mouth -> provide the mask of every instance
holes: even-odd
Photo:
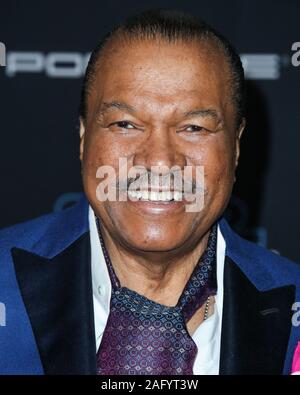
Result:
[[[174,215],[184,211],[186,202],[184,198],[184,194],[179,191],[133,191],[127,190],[127,198],[128,207],[133,210],[137,212],[141,215]]]
[[[135,201],[144,201],[164,203],[175,202],[179,202],[183,200],[183,196],[182,192],[178,191],[134,191],[128,190],[127,194],[130,200]]]

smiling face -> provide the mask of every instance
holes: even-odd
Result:
[[[236,130],[236,113],[228,81],[230,75],[228,63],[221,51],[206,43],[167,43],[163,41],[142,41],[123,44],[117,40],[104,49],[88,101],[88,117],[81,125],[81,155],[84,190],[94,211],[115,241],[138,253],[175,251],[184,253],[194,246],[209,229],[212,224],[223,212],[229,199],[234,181],[235,167],[238,159],[240,130]],[[186,166],[203,166],[205,184],[204,207],[198,212],[188,212],[182,202],[120,201],[99,202],[95,193],[100,180],[96,178],[97,169],[104,165],[112,166],[118,175],[119,158],[126,158],[129,166],[142,166],[149,170],[153,166],[178,166],[182,169]]]

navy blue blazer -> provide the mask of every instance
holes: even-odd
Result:
[[[0,374],[96,374],[95,341],[90,256],[90,243],[88,217],[88,203],[84,197],[77,205],[58,213],[53,213],[0,231],[0,302],[5,305],[6,315],[6,326],[0,326]],[[300,337],[300,325],[292,325],[293,303],[300,300],[300,266],[265,249],[243,239],[232,230],[224,219],[220,219],[220,228],[226,243],[226,251],[224,275],[224,299],[221,341],[220,374],[290,374],[293,354]]]

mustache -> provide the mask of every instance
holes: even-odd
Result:
[[[141,174],[138,174],[134,177],[128,177],[123,179],[117,178],[116,183],[116,188],[122,191],[127,191],[130,189],[142,190],[146,190],[150,191],[152,187],[153,188],[164,188],[170,190],[178,191],[183,193],[188,191],[190,193],[195,193],[203,190],[203,185],[199,186],[196,180],[192,179],[184,178],[180,172],[175,175],[174,173],[170,173],[162,175],[160,174],[155,174],[150,171],[148,171]]]

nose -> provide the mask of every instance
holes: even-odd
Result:
[[[135,154],[134,161],[134,166],[143,166],[149,170],[154,167],[162,174],[167,173],[169,169],[175,166],[179,166],[182,170],[186,164],[186,159],[180,149],[180,145],[176,141],[176,135],[166,128],[156,128],[151,131],[146,141],[143,143],[143,147]]]

